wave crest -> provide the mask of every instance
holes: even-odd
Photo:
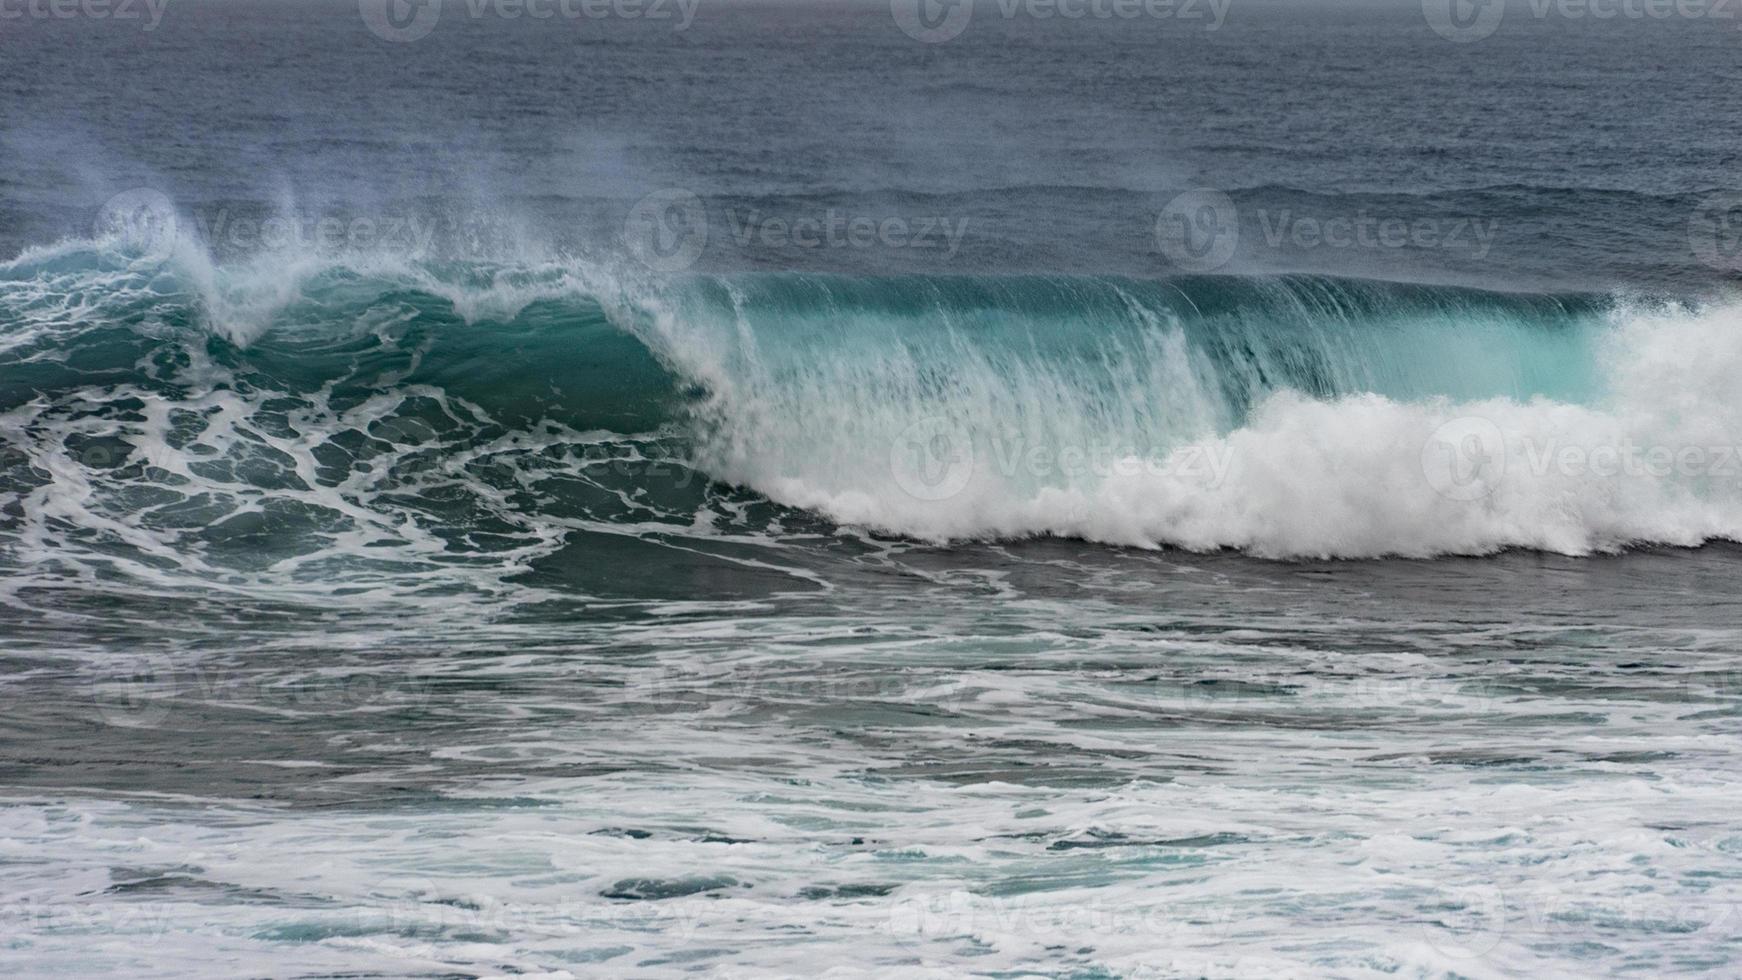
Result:
[[[413,262],[391,256],[305,256],[222,265],[184,248],[147,264],[120,242],[102,240],[34,250],[0,266],[0,342],[15,362],[0,386],[9,439],[38,470],[24,482],[41,498],[42,466],[88,502],[128,496],[117,467],[91,482],[48,439],[115,436],[166,454],[228,450],[177,437],[178,417],[218,411],[224,426],[243,426],[231,450],[267,443],[326,467],[318,446],[371,428],[437,404],[440,439],[400,439],[399,450],[480,458],[515,432],[580,443],[592,432],[651,433],[710,478],[840,522],[933,541],[1056,535],[1120,545],[1242,550],[1269,557],[1478,554],[1519,547],[1582,554],[1646,543],[1689,545],[1742,534],[1741,397],[1732,381],[1742,364],[1742,307],[1725,301],[1689,306],[1298,277],[1145,281],[1072,277],[862,279],[791,275],[708,277],[653,283],[572,257],[513,263]],[[232,465],[223,482],[259,510],[282,478]],[[191,482],[209,472],[181,457],[152,464]],[[537,542],[561,538],[534,514],[512,515]],[[413,521],[476,521],[469,515],[412,507]],[[657,520],[702,528],[702,514],[660,510]],[[141,400],[156,406],[149,436],[130,415]],[[348,497],[358,524],[378,494]],[[554,451],[540,464],[543,481],[567,466]],[[532,497],[554,513],[569,507],[559,494]],[[319,494],[322,472],[307,471],[302,492]],[[355,474],[332,476],[336,488],[356,488]],[[653,483],[620,493],[660,496]]]

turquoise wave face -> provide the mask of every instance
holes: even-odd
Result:
[[[1463,289],[1306,277],[1181,279],[1162,282],[1070,277],[854,278],[772,275],[698,280],[664,298],[653,329],[635,326],[678,371],[731,386],[760,385],[766,398],[810,394],[820,401],[866,410],[915,399],[995,398],[1001,385],[1025,384],[1036,401],[998,406],[1005,419],[1069,410],[1088,414],[1112,437],[1163,442],[1242,425],[1253,405],[1274,392],[1290,389],[1323,399],[1371,392],[1396,399],[1534,397],[1579,401],[1597,393],[1591,343],[1611,303],[1598,297],[1517,296]],[[1181,401],[1180,384],[1194,386],[1193,402]]]
[[[1265,279],[1199,278],[1160,282],[1091,278],[853,278],[793,275],[703,278],[636,292],[565,266],[509,267],[455,263],[412,266],[325,265],[300,269],[141,267],[94,247],[19,260],[0,271],[0,339],[16,362],[0,378],[0,403],[11,408],[36,396],[126,380],[163,387],[173,398],[176,375],[146,367],[157,362],[185,363],[195,347],[251,387],[295,397],[325,389],[352,401],[399,386],[432,385],[483,407],[508,426],[550,419],[580,429],[653,430],[690,414],[697,397],[747,387],[766,399],[815,397],[848,408],[868,409],[917,398],[995,396],[999,380],[1027,379],[1050,413],[1064,403],[1123,429],[1107,434],[1166,441],[1240,425],[1254,404],[1277,390],[1293,390],[1322,398],[1370,392],[1401,399],[1543,396],[1575,401],[1592,395],[1591,329],[1609,303],[1593,297],[1514,296],[1461,289],[1303,277]],[[1144,389],[1144,381],[1178,372],[1190,374],[1202,403],[1181,405],[1173,391]]]
[[[1522,428],[1563,426],[1566,413],[1604,413],[1622,431],[1653,414],[1605,356],[1627,315],[1616,301],[1319,278],[831,277],[788,274],[702,277],[648,286],[578,262],[411,264],[363,259],[223,267],[183,253],[155,265],[99,245],[77,244],[28,254],[0,269],[0,338],[10,362],[0,376],[9,490],[25,500],[28,551],[60,564],[98,540],[112,560],[210,563],[194,573],[392,574],[466,564],[504,575],[524,573],[573,532],[626,533],[832,521],[927,538],[1065,535],[1126,544],[1242,548],[1268,554],[1431,553],[1525,545],[1592,549],[1664,532],[1622,521],[1565,536],[1536,527],[1553,486],[1519,513],[1444,540],[1430,529],[1447,521],[1421,478],[1421,447],[1448,420],[1556,406],[1561,415],[1517,416]],[[1350,507],[1348,520],[1404,507],[1378,538],[1335,527],[1308,541],[1273,537],[1330,500]],[[1729,511],[1676,534],[1724,534]],[[1712,394],[1708,422],[1725,427],[1730,400]],[[1656,341],[1634,336],[1632,364]]]

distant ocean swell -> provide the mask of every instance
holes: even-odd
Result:
[[[0,480],[12,499],[0,528],[8,563],[54,573],[122,570],[147,579],[193,574],[214,585],[260,581],[439,581],[455,566],[521,570],[569,533],[775,533],[803,517],[934,541],[1057,535],[1117,545],[1234,549],[1269,558],[1464,555],[1527,547],[1571,554],[1742,538],[1742,304],[1530,295],[1310,277],[1137,280],[1077,277],[854,278],[772,273],[649,281],[601,263],[570,259],[492,264],[305,255],[220,264],[190,247],[146,256],[122,242],[78,240],[30,251],[0,266]]]

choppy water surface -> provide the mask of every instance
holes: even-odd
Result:
[[[1687,19],[1593,21],[1510,10],[1492,37],[1453,44],[1420,9],[1229,7],[1223,21],[1002,18],[984,4],[958,39],[922,44],[888,5],[704,4],[682,30],[643,17],[517,20],[445,5],[426,37],[389,40],[364,4],[187,4],[146,30],[118,19],[26,17],[3,36],[18,83],[0,94],[0,967],[16,975],[310,976],[1553,976],[1734,974],[1742,923],[1737,574],[1742,573],[1742,322],[1726,186],[1734,173],[1733,30]],[[1335,221],[1379,236],[1326,244]]]

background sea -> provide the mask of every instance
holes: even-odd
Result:
[[[127,0],[0,4],[0,971],[19,976],[1649,976],[1734,974],[1742,937],[1741,797],[1742,351],[1742,5],[1067,0],[765,3],[716,0]]]

